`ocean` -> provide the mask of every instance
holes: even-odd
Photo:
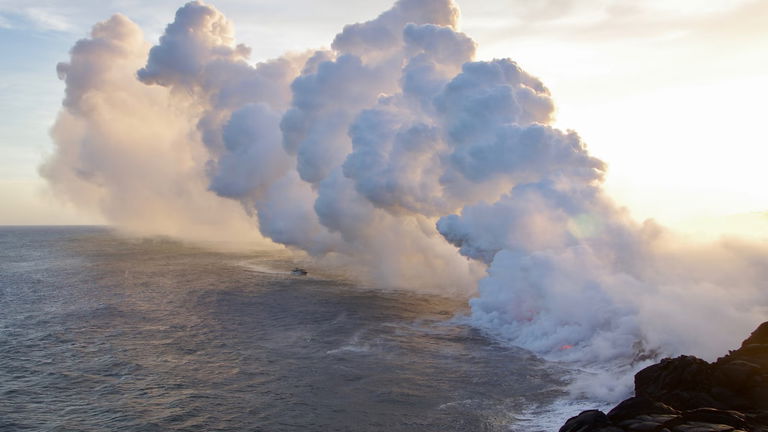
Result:
[[[166,239],[129,239],[102,227],[1,227],[0,232],[0,431],[534,431],[555,430],[579,408],[571,406],[564,388],[568,369],[541,359],[520,348],[503,345],[462,322],[467,310],[466,299],[454,299],[399,290],[374,289],[356,284],[280,252],[219,252]],[[289,271],[296,265],[308,268],[308,276],[292,276]]]

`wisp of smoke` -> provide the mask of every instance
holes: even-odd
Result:
[[[554,105],[547,87],[510,60],[474,61],[475,42],[457,29],[459,10],[450,0],[402,0],[371,21],[345,26],[328,48],[252,64],[249,48],[235,41],[232,25],[215,7],[196,0],[181,7],[156,45],[150,48],[138,27],[121,14],[95,26],[90,36],[74,45],[69,62],[57,66],[67,88],[62,110],[51,132],[57,149],[40,170],[56,193],[80,207],[97,210],[116,225],[141,233],[228,239],[261,233],[251,240],[261,245],[277,244],[356,270],[360,277],[386,287],[413,288],[472,297],[469,321],[487,333],[555,360],[640,367],[643,359],[686,352],[710,357],[722,352],[767,315],[768,292],[761,287],[768,276],[766,246],[734,239],[703,246],[682,239],[651,221],[638,223],[608,197],[602,187],[605,164],[591,155],[577,133],[552,127]],[[628,388],[598,379],[576,381],[573,388],[606,398],[619,398]]]

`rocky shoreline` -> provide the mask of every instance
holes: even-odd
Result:
[[[560,428],[561,432],[768,432],[768,321],[761,325],[742,343],[741,347],[712,363],[689,355],[664,359],[659,363],[643,369],[635,375],[635,396],[622,402],[606,414],[597,410],[585,411],[569,420]]]

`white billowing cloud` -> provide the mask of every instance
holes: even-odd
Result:
[[[381,286],[472,294],[470,321],[488,333],[551,358],[639,365],[636,358],[687,352],[706,355],[724,351],[766,314],[768,298],[756,288],[768,273],[765,246],[736,243],[702,246],[683,241],[652,222],[637,223],[605,195],[602,185],[606,164],[591,155],[577,133],[552,127],[554,104],[546,86],[511,60],[474,61],[475,43],[457,29],[458,10],[449,0],[402,0],[373,20],[344,27],[329,49],[290,55],[253,65],[248,62],[249,49],[236,43],[230,22],[216,9],[197,0],[182,7],[156,46],[149,51],[136,27],[120,15],[96,27],[91,39],[77,43],[71,62],[60,69],[67,82],[66,106],[53,133],[59,149],[43,170],[56,191],[81,205],[97,207],[114,223],[134,227],[159,218],[176,221],[173,227],[209,223],[228,226],[228,218],[251,216],[264,238],[347,268]],[[728,318],[725,324],[713,325],[713,312]],[[617,398],[626,388],[618,388],[601,394]],[[159,225],[152,232],[183,235]]]
[[[189,115],[200,111],[185,100],[172,97],[166,89],[146,86],[135,79],[135,71],[145,62],[149,47],[138,27],[124,16],[118,15],[95,26],[89,38],[78,41],[71,52],[71,60],[58,66],[59,76],[66,82],[66,94],[61,111],[51,133],[57,149],[41,168],[41,172],[58,196],[88,210],[100,212],[107,220],[127,230],[142,233],[171,235],[202,240],[247,238],[259,242],[255,222],[244,215],[239,205],[210,193],[204,167],[208,157],[194,130],[194,122]]]
[[[392,79],[388,85],[380,82],[390,77],[381,73],[379,69],[365,65],[359,57],[351,55],[343,55],[334,61],[327,61],[319,64],[315,72],[299,76],[292,85],[294,94],[292,106],[281,125],[285,138],[284,144],[286,149],[297,154],[297,169],[302,178],[311,183],[317,183],[327,176],[334,167],[341,163],[351,147],[346,131],[355,113],[359,110],[374,103],[378,96],[378,89],[383,86],[393,89],[395,84]],[[336,100],[345,102],[337,105]]]
[[[354,150],[348,156],[343,166],[344,175],[354,182],[357,192],[363,196],[375,207],[385,209],[391,213],[408,212],[432,216],[440,214],[440,209],[449,209],[453,208],[441,194],[440,176],[444,165],[439,154],[446,152],[446,146],[441,142],[437,127],[422,123],[408,124],[412,120],[397,112],[397,108],[387,109],[387,105],[383,104],[377,109],[366,110],[359,115],[349,132],[353,142]]]
[[[552,353],[560,357],[585,357],[614,358],[618,352],[631,357],[636,347],[632,343],[643,339],[635,318],[631,318],[635,312],[631,296],[613,295],[618,286],[638,296],[645,289],[642,266],[648,262],[648,245],[654,241],[657,233],[653,226],[637,226],[613,205],[596,186],[587,182],[580,184],[576,179],[549,180],[518,185],[495,203],[466,206],[460,215],[445,216],[438,223],[439,231],[466,256],[489,263],[488,276],[480,282],[480,296],[472,301],[473,317],[482,327],[538,352]],[[564,346],[573,346],[566,352],[557,352]],[[600,344],[604,349],[594,350]]]
[[[403,36],[403,29],[409,24],[429,24],[448,27],[455,30],[458,20],[458,10],[451,0],[423,0],[419,1],[399,1],[390,9],[380,15],[375,19],[367,22],[348,25],[334,39],[332,47],[335,51],[345,54],[351,54],[366,58],[375,57],[390,50],[399,49],[402,44]]]
[[[280,115],[267,104],[260,103],[256,104],[248,104],[232,113],[230,118],[221,131],[225,151],[219,159],[209,187],[218,194],[225,197],[255,196],[271,185],[272,181],[287,172],[291,163],[290,159],[280,146],[282,137],[279,127]]]
[[[598,180],[604,167],[603,163],[589,155],[579,137],[574,132],[566,133],[541,125],[535,124],[527,127],[512,125],[497,129],[495,137],[487,143],[463,146],[451,155],[452,164],[468,179],[475,182],[482,182],[501,175],[513,176],[516,183],[527,183],[535,181],[545,176],[579,177],[588,180]]]
[[[198,82],[206,66],[216,61],[231,62],[243,61],[249,54],[249,50],[243,45],[234,46],[234,31],[229,21],[215,9],[197,1],[188,3],[177,11],[174,22],[168,25],[158,44],[150,50],[147,66],[137,71],[141,81],[148,84],[177,85],[191,85]]]

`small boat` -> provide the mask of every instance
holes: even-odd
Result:
[[[307,275],[308,272],[305,269],[296,267],[291,272],[292,275],[301,276]]]

